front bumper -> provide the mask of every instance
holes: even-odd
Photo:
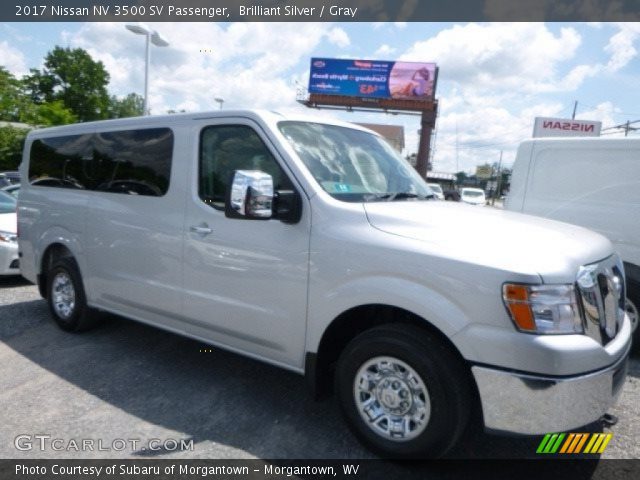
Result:
[[[556,378],[512,372],[473,365],[472,372],[478,386],[486,430],[531,435],[566,431],[586,425],[600,419],[616,401],[625,382],[630,343],[625,353],[612,366],[587,374]]]
[[[20,273],[18,255],[18,243],[12,243],[2,242],[0,245],[0,275],[19,275]]]

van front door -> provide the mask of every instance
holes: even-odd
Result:
[[[228,120],[223,124],[210,124],[199,131],[198,163],[191,177],[193,182],[188,195],[185,228],[184,269],[184,327],[192,333],[235,350],[295,368],[302,368],[305,342],[310,223],[310,215],[306,207],[299,223],[288,225],[274,219],[262,221],[226,218],[224,211],[224,199],[228,183],[235,170],[260,170],[273,176],[275,190],[294,188],[289,174],[278,162],[269,145],[269,141],[260,128],[244,120],[230,125]]]

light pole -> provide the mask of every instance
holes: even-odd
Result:
[[[222,110],[223,105],[224,101],[225,100],[219,97],[214,98],[214,99],[219,105],[219,109]]]
[[[150,61],[150,42],[159,47],[165,47],[169,45],[169,42],[162,37],[158,32],[141,23],[135,24],[127,24],[126,28],[133,33],[141,35],[145,35],[146,39],[145,60],[145,76],[144,99],[143,115],[149,115],[148,100],[149,67]]]

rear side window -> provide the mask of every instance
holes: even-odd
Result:
[[[79,189],[90,188],[91,180],[88,175],[91,168],[92,154],[92,134],[79,135],[38,139],[32,143],[30,155],[29,180],[32,185]]]
[[[117,193],[138,195],[161,196],[167,192],[169,184],[173,146],[173,135],[170,129],[156,129],[134,130],[100,133],[96,135],[93,163],[96,190]]]
[[[201,137],[199,167],[199,195],[203,202],[217,208],[223,208],[227,187],[235,170],[259,170],[273,176],[274,190],[293,190],[292,184],[267,147],[255,131],[250,127],[242,125],[209,126],[202,130]]]
[[[168,191],[174,139],[172,131],[167,128],[155,128],[58,137],[34,140],[30,154],[29,178],[31,185],[95,190],[123,194],[153,196],[162,196]]]

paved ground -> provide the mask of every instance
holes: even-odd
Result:
[[[0,458],[136,458],[152,456],[162,458],[369,458],[370,454],[360,446],[344,425],[332,399],[314,403],[308,396],[301,376],[219,350],[201,354],[202,345],[197,342],[119,318],[109,317],[101,328],[79,335],[62,332],[50,321],[46,303],[37,295],[36,287],[14,278],[0,280],[0,404],[2,408],[0,427]],[[614,435],[604,458],[640,458],[640,357],[631,360],[630,375],[619,403],[612,411],[621,421],[611,429]],[[468,438],[452,456],[460,458],[531,457],[541,437],[518,439],[498,437],[477,433]],[[176,451],[173,444],[158,452],[128,447],[123,450],[75,452],[69,440],[93,439],[104,447],[122,447],[113,440],[141,439],[143,443],[155,438],[193,441],[193,450]],[[62,440],[56,444],[62,451],[47,449],[41,452],[33,436],[42,434]],[[34,448],[23,452],[15,449],[14,440],[19,435],[30,435]],[[590,430],[598,431],[600,425],[591,425]]]

